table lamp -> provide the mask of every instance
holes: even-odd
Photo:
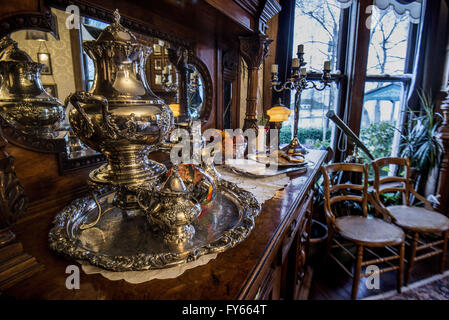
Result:
[[[180,104],[170,104],[169,106],[172,112],[173,112],[174,118],[175,118],[179,117],[180,113]]]
[[[287,108],[282,104],[280,99],[279,99],[277,104],[268,110],[267,109],[267,114],[269,117],[269,122],[273,122],[275,125],[275,127],[278,131],[278,146],[280,143],[280,130],[282,126],[282,122],[287,121],[289,116],[291,112],[291,110]]]

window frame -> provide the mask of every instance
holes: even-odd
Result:
[[[365,83],[374,81],[385,82],[402,82],[407,94],[410,89],[417,46],[419,29],[419,24],[410,23],[408,41],[404,71],[404,75],[371,75],[367,73],[367,69],[371,29],[367,28],[365,23],[371,14],[370,6],[374,5],[374,0],[356,0],[349,8],[343,9],[340,24],[340,33],[338,46],[337,67],[341,74],[332,74],[332,81],[336,83],[339,92],[335,111],[338,116],[345,121],[358,137],[361,129],[362,114],[364,105]],[[291,65],[294,32],[295,6],[296,1],[281,0],[283,18],[291,20],[279,23],[276,62],[279,66],[279,77],[281,81],[287,78],[289,70],[286,66]],[[348,143],[345,151],[341,151],[338,145],[340,135],[344,134],[336,127],[332,133],[331,146],[334,151],[334,161],[343,161],[353,150],[352,144]],[[321,74],[311,72],[306,75],[308,80],[320,80]],[[289,93],[282,93],[282,98],[286,106],[290,104],[290,97]],[[273,94],[273,104],[280,96]],[[403,122],[402,116],[398,123],[402,126]]]

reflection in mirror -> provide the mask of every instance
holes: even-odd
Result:
[[[188,85],[188,112],[191,119],[195,120],[200,119],[200,115],[202,114],[204,97],[204,89],[203,80],[197,68],[193,65],[189,64],[188,67],[188,78],[190,81]]]
[[[89,91],[94,82],[95,70],[94,63],[82,48],[83,42],[97,39],[102,31],[109,23],[86,17],[81,17],[80,28],[68,29],[65,23],[69,15],[64,11],[52,8],[51,10],[56,17],[58,26],[59,40],[45,32],[34,30],[23,30],[12,33],[10,38],[18,43],[18,48],[27,54],[33,62],[41,64],[40,76],[42,91],[47,95],[63,105],[69,94],[79,91]],[[83,145],[73,133],[68,121],[67,110],[61,108],[61,116],[64,120],[51,128],[52,135],[51,139],[43,141],[38,135],[29,135],[33,141],[32,145],[28,144],[16,144],[36,150],[58,153],[61,174],[89,165],[95,165],[105,160],[104,156]],[[167,48],[171,46],[167,41],[141,34],[135,34],[139,41],[148,46],[153,47],[153,53],[148,57],[146,67],[148,84],[153,92],[168,104],[179,104],[180,73],[169,60]],[[210,110],[210,106],[204,106],[211,104],[212,92],[210,76],[203,73],[208,71],[202,64],[200,68],[196,65],[198,59],[194,58],[191,63],[187,63],[187,110],[189,117],[193,120],[206,117],[204,109]],[[12,142],[21,140],[20,131],[16,130],[15,126],[11,126],[10,130],[5,130],[9,135],[16,134],[9,137]]]
[[[171,45],[161,39],[150,37],[145,37],[141,40],[146,45],[153,47],[153,52],[147,60],[146,70],[148,82],[152,91],[169,105],[179,103],[179,85],[180,77],[178,72],[169,59],[167,48]],[[188,89],[187,110],[191,119],[195,120],[200,118],[204,103],[203,104],[205,94],[203,77],[193,64],[188,64],[188,76],[189,82],[187,85]],[[95,40],[99,36],[101,32],[108,24],[91,18],[82,18],[81,31],[81,41]],[[89,90],[94,80],[95,68],[92,60],[84,51],[83,56],[84,64],[85,84],[86,90]]]
[[[54,131],[58,130],[64,118],[64,108],[60,101],[53,97],[43,87],[41,81],[41,74],[44,70],[48,71],[49,53],[38,52],[38,58],[48,64],[37,63],[24,51],[19,48],[17,42],[7,36],[0,40],[0,45],[3,49],[0,55],[0,117],[9,125],[15,127],[24,134],[33,135],[47,139],[51,139],[55,136]]]
[[[17,42],[18,48],[25,53],[36,63],[40,64],[40,80],[43,90],[62,105],[69,94],[85,88],[77,85],[77,81],[82,83],[84,78],[84,72],[77,72],[77,66],[81,65],[80,54],[73,48],[80,48],[78,29],[68,29],[65,24],[68,14],[61,10],[51,9],[57,19],[59,40],[45,32],[34,30],[22,30],[14,32],[10,35],[11,39]],[[51,128],[52,133],[51,137],[34,134],[26,139],[27,143],[16,143],[21,146],[44,151],[57,153],[60,167],[60,174],[88,165],[94,165],[105,160],[104,156],[83,145],[73,133],[67,119],[67,114],[64,115],[64,121]],[[9,137],[12,143],[23,140],[14,124],[11,128],[6,128],[5,132],[14,135]]]

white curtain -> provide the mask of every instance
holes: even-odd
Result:
[[[410,22],[415,23],[419,23],[420,21],[422,9],[421,11],[423,0],[374,0],[374,5],[376,5],[379,9],[383,10],[388,9],[393,9],[397,15],[401,15],[408,14],[410,17]],[[346,8],[350,6],[354,2],[358,0],[336,0],[341,3],[342,8]]]

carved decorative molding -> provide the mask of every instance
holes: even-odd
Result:
[[[0,23],[0,38],[18,30],[31,29],[43,31],[51,33],[55,38],[59,40],[57,24],[56,17],[50,10],[46,9],[43,13],[27,13],[10,16],[1,20]]]
[[[249,36],[245,36],[239,37],[240,43],[240,52],[247,65],[249,70],[255,68],[259,69],[262,63],[265,59],[268,54],[270,45],[272,41],[265,35],[260,33],[255,35]]]
[[[0,291],[5,290],[19,282],[43,270],[44,266],[37,262],[35,258],[25,253],[21,243],[15,240],[15,234],[8,228],[12,225],[25,213],[28,207],[28,199],[22,186],[16,175],[14,167],[14,158],[8,155],[5,149],[8,142],[3,135],[2,130],[0,125],[0,246],[2,253],[0,264],[0,269],[2,277],[0,277]]]
[[[257,107],[259,102],[258,91],[258,70],[268,54],[271,41],[266,35],[260,33],[252,36],[239,37],[240,43],[240,52],[248,68],[248,83],[247,100],[246,111],[243,130],[250,128],[254,129],[258,134],[257,117]]]
[[[259,0],[234,0],[237,4],[249,13],[254,16],[257,14],[259,7]]]
[[[267,22],[275,15],[281,11],[281,5],[275,0],[234,0],[235,2],[252,16],[256,17],[259,27],[258,32],[265,33],[267,26]]]
[[[149,25],[126,17],[122,16],[120,22],[126,28],[132,31],[146,35],[152,36],[189,49],[189,51],[194,51],[194,43],[178,37],[172,34],[156,29]],[[65,10],[68,5],[77,5],[80,9],[80,15],[87,17],[96,19],[111,23],[115,22],[113,12],[81,1],[61,0],[45,0],[46,6],[53,7],[63,10]]]
[[[17,221],[18,218],[24,214],[27,209],[28,201],[23,187],[16,176],[14,166],[14,158],[8,155],[5,149],[7,142],[2,133],[1,126],[0,129],[0,230],[8,227]]]
[[[280,12],[282,8],[280,4],[275,0],[267,0],[265,3],[263,8],[260,14],[259,23],[259,31],[263,33],[265,33],[267,28],[268,28],[267,23],[270,19]]]

